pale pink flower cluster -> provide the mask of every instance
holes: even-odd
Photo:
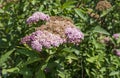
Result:
[[[52,46],[55,47],[60,47],[58,46],[64,43],[64,40],[58,35],[53,34],[47,31],[43,31],[39,30],[35,32],[34,31],[31,35],[27,36],[26,35],[23,39],[22,37],[21,43],[25,44],[23,43],[25,43],[29,45],[34,49],[38,51],[41,51],[43,47],[46,48],[51,48]]]
[[[25,44],[23,43],[25,43],[29,45],[34,49],[38,51],[41,51],[43,47],[44,48],[48,48],[48,49],[52,47],[60,47],[58,46],[64,43],[72,43],[77,45],[82,41],[80,40],[84,39],[84,35],[81,31],[76,28],[73,28],[69,27],[65,29],[65,31],[66,39],[61,38],[60,36],[44,30],[45,31],[40,30],[33,32],[31,35],[23,37],[21,40],[21,43]]]
[[[49,16],[41,12],[36,12],[32,14],[33,15],[29,17],[26,22],[27,22],[27,24],[35,23],[39,21],[40,20],[47,21],[51,18]]]
[[[117,41],[118,38],[120,38],[120,34],[116,33],[117,34],[113,34],[113,39],[114,37]]]
[[[84,40],[84,35],[79,29],[75,28],[73,28],[69,27],[65,29],[65,35],[66,33],[68,43],[79,44],[80,43],[83,38]]]

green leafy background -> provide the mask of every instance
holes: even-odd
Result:
[[[2,6],[0,9],[0,67],[2,74],[0,74],[0,77],[5,78],[119,78],[120,76],[120,59],[118,56],[114,55],[113,51],[116,47],[115,48],[116,45],[118,50],[120,48],[119,44],[120,44],[119,40],[118,42],[113,39],[112,36],[115,33],[120,33],[120,1],[118,0],[107,0],[111,3],[112,7],[110,9],[100,12],[98,12],[95,8],[96,5],[99,0],[0,0],[0,6]],[[71,45],[61,45],[61,46],[57,48],[53,48],[49,50],[45,50],[40,53],[37,52],[33,50],[26,45],[21,45],[20,43],[20,39],[26,35],[33,31],[34,26],[28,26],[26,23],[26,19],[36,11],[44,12],[45,13],[50,15],[51,16],[63,16],[71,18],[74,22],[77,27],[81,29],[81,31],[85,34],[85,38],[84,39],[80,44],[79,46]],[[111,44],[104,44],[99,42],[99,38],[103,37],[105,36],[110,37],[111,39]],[[100,20],[92,17],[88,14],[88,9],[91,9],[93,13],[98,13],[100,16]]]

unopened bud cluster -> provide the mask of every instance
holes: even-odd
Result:
[[[110,4],[111,3],[105,0],[102,1],[100,1],[97,3],[96,10],[101,11],[107,10],[108,9],[112,7],[112,5]]]

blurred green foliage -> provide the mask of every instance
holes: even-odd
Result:
[[[120,59],[119,57],[114,55],[113,50],[117,48],[118,49],[120,49],[120,42],[117,43],[111,36],[115,33],[120,33],[120,1],[118,0],[107,0],[111,3],[112,7],[110,9],[100,12],[95,9],[96,6],[99,1],[100,0],[0,0],[0,68],[2,68],[2,78],[119,78],[120,76]],[[70,17],[74,22],[77,27],[81,29],[81,31],[85,34],[85,38],[82,43],[78,46],[73,46],[63,45],[58,48],[54,48],[50,50],[46,50],[40,53],[30,49],[29,47],[21,45],[20,43],[20,39],[31,32],[34,31],[32,25],[30,28],[26,23],[26,19],[36,11],[40,11],[50,15],[53,16],[63,16]],[[105,36],[110,37],[111,41],[111,43],[110,44],[100,43],[100,38]],[[99,14],[99,18],[94,18],[89,15],[93,13]],[[88,14],[88,11],[90,11],[90,14]]]

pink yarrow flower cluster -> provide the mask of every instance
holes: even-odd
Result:
[[[50,32],[44,30],[44,31],[39,30],[32,33],[31,35],[23,37],[21,40],[22,45],[23,44],[27,44],[31,46],[33,50],[34,49],[38,51],[42,51],[42,48],[47,48],[48,49],[52,47],[60,47],[58,46],[64,43],[72,43],[77,45],[82,41],[80,40],[84,39],[84,35],[79,29],[75,28],[74,28],[69,27],[65,29],[65,34],[67,38],[65,39],[62,38],[58,35],[53,34]]]
[[[114,37],[117,41],[118,38],[120,38],[120,34],[116,33],[117,34],[113,34],[113,39]]]
[[[42,51],[43,46],[44,47],[47,48],[51,48],[53,45],[53,47],[57,47],[63,43],[65,41],[58,35],[56,35],[51,33],[47,31],[43,31],[39,30],[37,31],[32,33],[29,37],[30,38],[25,38],[27,37],[22,38],[21,43],[24,43],[22,44],[27,43],[29,42],[31,47],[36,50],[38,51]]]
[[[77,44],[77,45],[82,41],[80,40],[84,39],[84,35],[79,29],[75,28],[73,28],[69,27],[65,29],[65,35],[66,33],[68,43],[70,43]]]
[[[40,20],[47,21],[51,18],[49,16],[41,12],[36,12],[32,14],[33,15],[29,17],[26,22],[28,23],[26,24],[29,24],[34,23],[39,21]]]
[[[29,44],[30,40],[31,40],[29,35],[26,36],[21,39],[21,43],[24,44]]]

